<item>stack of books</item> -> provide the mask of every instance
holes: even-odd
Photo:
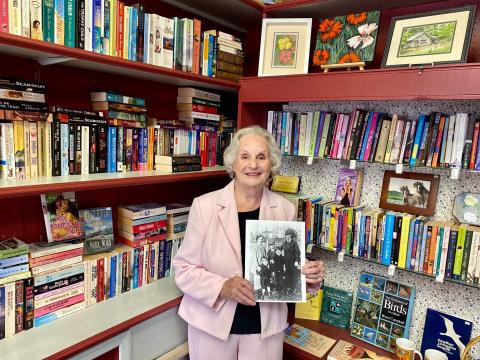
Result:
[[[219,110],[221,99],[220,95],[210,92],[190,87],[184,87],[182,88],[178,88],[177,105],[178,115],[179,113],[178,119],[185,122],[188,126],[197,125],[209,126],[217,128],[220,120]]]
[[[183,172],[194,171],[201,171],[202,169],[201,157],[197,155],[181,154],[177,155],[156,155],[155,162],[155,170],[160,171],[171,173]]]
[[[190,206],[183,204],[179,204],[174,203],[170,204],[167,204],[167,239],[171,240],[182,239],[184,236],[187,225],[188,215],[190,210]]]
[[[85,292],[84,281],[85,277],[84,266],[82,260],[83,246],[83,242],[75,242],[73,243],[59,243],[43,247],[36,243],[29,244],[30,250],[30,263],[33,275],[34,313],[34,326],[37,327],[85,308]]]

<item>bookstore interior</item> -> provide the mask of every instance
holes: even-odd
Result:
[[[295,303],[289,307],[289,327],[284,330],[283,359],[373,359],[480,360],[480,0],[283,0],[170,0],[137,2],[129,0],[0,0],[0,359],[188,359],[187,324],[177,314],[183,295],[176,284],[172,261],[181,247],[193,198],[224,187],[230,182],[222,156],[237,131],[255,124],[269,131],[282,153],[282,166],[267,185],[296,206],[296,222],[261,221],[247,228],[249,248],[268,248],[261,260],[246,254],[244,276],[254,284],[257,300]],[[306,292],[303,278],[297,294],[286,295],[289,256],[279,243],[287,227],[297,235],[301,261],[320,260],[326,264],[325,280],[318,292]]]

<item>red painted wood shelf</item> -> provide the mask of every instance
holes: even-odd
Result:
[[[69,66],[112,74],[126,76],[141,80],[145,80],[154,81],[177,86],[193,86],[229,92],[237,92],[239,88],[239,84],[228,80],[213,78],[176,70],[161,67],[149,64],[127,60],[115,57],[42,41],[5,33],[0,33],[0,53],[25,58],[37,60],[40,64],[59,63]]]
[[[36,195],[48,192],[73,191],[107,189],[118,187],[180,182],[221,177],[226,177],[227,174],[224,167],[217,166],[217,167],[204,168],[204,171],[177,173],[170,174],[153,171],[118,173],[93,174],[85,175],[72,175],[60,177],[48,177],[36,179],[14,180],[0,180],[0,199]]]
[[[337,340],[343,340],[362,347],[368,350],[373,351],[379,355],[389,357],[393,359],[393,354],[385,350],[376,347],[368,343],[362,341],[350,335],[350,331],[345,330],[313,320],[295,319],[294,322],[300,325],[310,329],[316,332]],[[325,356],[321,358],[308,353],[301,350],[288,344],[284,344],[284,360],[326,360],[330,349]]]

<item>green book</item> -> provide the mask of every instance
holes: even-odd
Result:
[[[465,239],[462,260],[460,278],[460,280],[465,281],[467,280],[467,273],[472,242],[473,236],[473,232],[471,229],[467,229]]]
[[[455,256],[453,272],[453,279],[459,280],[460,279],[463,257],[464,247],[466,235],[466,225],[460,225],[458,233]]]
[[[325,119],[322,134],[321,140],[319,153],[317,157],[322,158],[325,156],[325,151],[328,133],[329,127],[330,127],[331,115],[332,114],[329,113],[325,114]]]
[[[54,43],[54,35],[55,31],[54,20],[54,0],[44,0],[43,3],[42,16],[43,14],[43,40],[49,42]]]
[[[320,321],[340,328],[347,329],[350,327],[350,321],[353,298],[353,293],[343,290],[327,286],[324,286],[323,292],[322,305],[320,317]]]

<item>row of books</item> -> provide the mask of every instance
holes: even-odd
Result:
[[[437,112],[419,115],[418,119],[405,119],[395,114],[391,115],[379,112],[354,109],[353,114],[322,111],[302,113],[269,111],[267,128],[275,137],[283,153],[288,155],[311,156],[325,158],[367,161],[415,166],[448,167],[471,169],[480,168],[480,159],[478,155],[478,138],[480,123],[467,113],[447,114]]]
[[[170,18],[151,13],[146,13],[144,4],[138,3],[128,6],[121,0],[56,0],[55,2],[43,0],[34,2],[22,1],[5,1],[0,16],[0,27],[1,31],[67,46],[78,48],[131,60],[194,73],[233,79],[242,74],[244,68],[235,64],[238,58],[243,59],[242,44],[239,38],[230,34],[214,30],[201,32],[201,20],[175,17]],[[219,60],[216,73],[214,64],[215,58]],[[221,56],[220,51],[226,54]]]

